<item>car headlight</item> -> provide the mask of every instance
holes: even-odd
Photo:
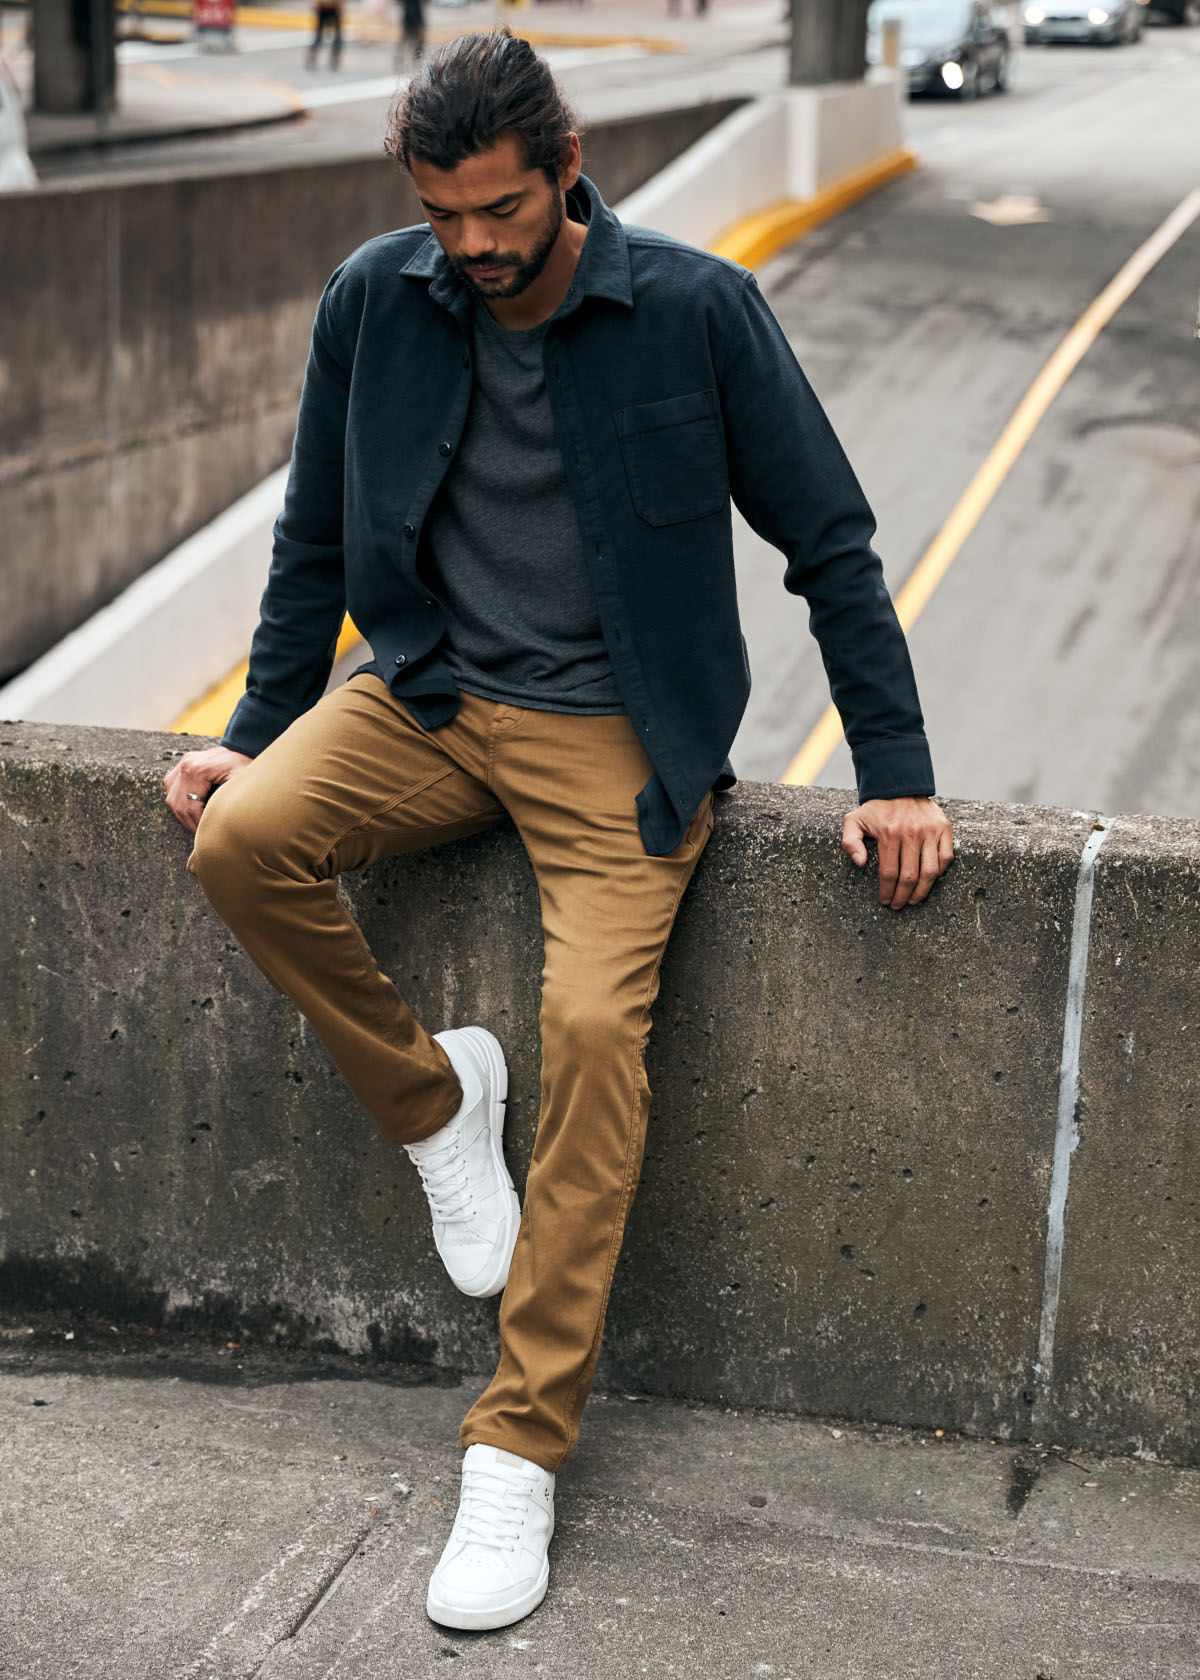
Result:
[[[1037,6],[1030,6],[1025,9],[1024,20],[1028,25],[1037,26],[1045,21],[1046,14],[1044,8]]]
[[[945,86],[952,91],[960,90],[964,84],[964,72],[961,64],[954,61],[948,61],[942,65],[941,75]]]
[[[1110,20],[1110,13],[1105,9],[1098,7],[1094,7],[1088,10],[1088,21],[1094,25],[1102,25],[1106,23]]]

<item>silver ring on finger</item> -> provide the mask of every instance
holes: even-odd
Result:
[[[194,801],[203,802],[207,796],[206,796],[188,792],[187,798]]]

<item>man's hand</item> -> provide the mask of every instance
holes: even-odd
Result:
[[[172,812],[189,832],[196,832],[204,808],[204,803],[213,789],[227,781],[252,761],[250,757],[221,746],[188,752],[163,776],[167,803]]]
[[[867,861],[866,837],[872,837],[878,845],[879,903],[897,910],[922,901],[953,860],[954,848],[951,824],[938,805],[928,798],[871,799],[843,819],[843,849],[860,869]]]

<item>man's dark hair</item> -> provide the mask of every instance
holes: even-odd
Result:
[[[442,170],[452,170],[465,160],[491,148],[507,133],[516,134],[523,144],[529,168],[542,171],[554,183],[564,163],[568,136],[579,124],[546,62],[537,55],[528,42],[502,27],[491,32],[462,35],[427,55],[406,91],[399,94],[389,113],[384,150],[408,168],[413,158]]]

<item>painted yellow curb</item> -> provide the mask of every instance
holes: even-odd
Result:
[[[248,666],[247,660],[222,679],[169,726],[169,732],[220,737],[245,689]],[[345,616],[335,649],[335,663],[363,640],[350,618]]]
[[[902,146],[847,176],[808,200],[783,199],[732,226],[709,247],[713,252],[754,270],[776,253],[865,196],[916,167],[916,153]]]
[[[734,225],[709,248],[751,269],[859,199],[915,167],[917,158],[909,148],[900,148],[844,178],[809,201],[784,200]],[[244,689],[249,662],[244,662],[170,725],[171,732],[220,735]],[[361,638],[347,616],[339,638],[336,659],[341,656]],[[187,0],[155,0],[159,4],[185,5]]]

